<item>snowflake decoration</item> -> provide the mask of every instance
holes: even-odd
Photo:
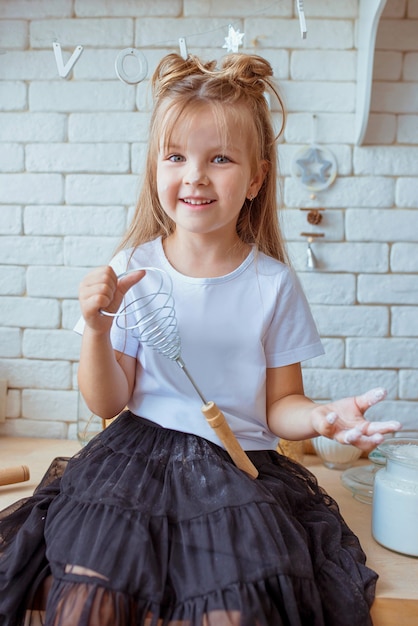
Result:
[[[245,33],[240,33],[239,29],[235,30],[233,26],[229,24],[228,35],[225,39],[225,44],[222,46],[229,52],[237,53],[239,46],[243,45],[242,41]]]

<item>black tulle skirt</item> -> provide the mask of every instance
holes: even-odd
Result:
[[[46,607],[42,607],[41,620],[47,626],[363,626],[371,624],[369,609],[373,599],[377,575],[365,565],[365,556],[358,541],[342,519],[336,503],[318,486],[315,477],[302,466],[270,450],[248,453],[260,473],[255,481],[234,466],[225,450],[200,437],[164,429],[126,411],[72,459],[55,459],[33,496],[17,503],[0,514],[0,626],[16,626],[24,623],[26,610],[39,604],[40,590],[48,585]]]

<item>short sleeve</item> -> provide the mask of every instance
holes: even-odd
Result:
[[[276,298],[275,308],[264,338],[266,365],[270,368],[284,366],[310,359],[324,353],[322,344],[308,303],[296,273],[289,268],[280,274]]]

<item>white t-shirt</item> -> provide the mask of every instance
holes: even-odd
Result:
[[[181,341],[181,357],[205,399],[214,401],[223,413],[243,448],[247,450],[275,449],[278,439],[268,428],[266,420],[266,369],[289,365],[323,354],[323,349],[307,302],[295,273],[287,266],[253,249],[241,265],[230,274],[213,278],[194,278],[179,273],[170,265],[164,253],[160,237],[135,249],[122,251],[110,263],[118,275],[130,269],[152,266],[163,270],[171,277],[178,337]],[[136,358],[138,362],[134,392],[127,406],[132,412],[168,428],[199,435],[222,445],[201,412],[202,401],[178,363],[166,357],[139,338],[137,330],[125,330],[121,325],[133,325],[134,315],[128,306],[126,320],[124,316],[112,326],[111,341],[115,349]],[[123,307],[141,297],[133,306],[143,319],[153,291],[158,291],[162,273],[149,271],[144,278],[126,294]],[[140,330],[153,333],[157,322],[147,317]],[[166,296],[152,299],[151,309],[157,310]],[[79,323],[75,329],[81,331],[83,325]],[[171,313],[167,307],[162,314]]]

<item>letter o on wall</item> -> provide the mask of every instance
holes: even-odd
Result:
[[[130,84],[136,84],[142,81],[146,77],[148,69],[147,60],[143,53],[133,48],[127,48],[120,51],[115,60],[115,70],[118,77],[121,81]],[[134,73],[128,75],[124,68],[124,62],[127,57],[135,57],[138,65],[138,70]]]

